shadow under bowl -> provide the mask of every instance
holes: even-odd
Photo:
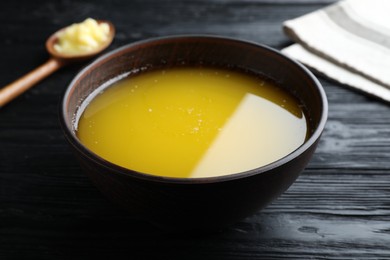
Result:
[[[315,150],[327,118],[327,101],[326,96],[318,80],[303,66],[275,50],[259,44],[224,37],[188,35],[157,38],[133,43],[113,51],[101,57],[82,70],[72,81],[64,94],[60,110],[60,120],[64,134],[84,170],[99,190],[115,203],[128,210],[132,216],[146,220],[166,230],[173,231],[207,231],[223,228],[258,211],[287,190],[306,166]],[[94,90],[117,76],[136,69],[143,70],[155,68],[169,68],[183,65],[190,66],[199,64],[216,66],[241,68],[269,78],[298,98],[303,105],[308,118],[310,131],[309,136],[303,145],[283,158],[265,166],[245,172],[217,177],[201,178],[173,178],[148,175],[117,166],[96,155],[84,146],[77,137],[74,130],[75,117],[81,104]]]

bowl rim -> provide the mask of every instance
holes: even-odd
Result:
[[[289,162],[298,157],[311,147],[320,137],[325,127],[328,115],[328,103],[326,94],[321,84],[311,71],[299,62],[289,57],[278,50],[263,44],[252,41],[218,35],[200,34],[181,34],[158,37],[154,37],[129,43],[106,53],[96,59],[87,65],[76,74],[67,86],[62,94],[59,109],[59,119],[62,130],[66,138],[70,144],[86,157],[103,167],[108,169],[113,172],[135,178],[155,182],[189,184],[216,183],[241,179],[255,175],[266,173]],[[86,147],[81,142],[76,136],[73,130],[69,128],[66,122],[67,100],[73,89],[73,87],[83,75],[98,64],[123,51],[147,43],[155,43],[163,41],[169,41],[182,40],[184,39],[190,39],[194,40],[199,39],[220,40],[234,42],[262,49],[275,55],[296,67],[304,73],[314,84],[322,102],[321,116],[318,124],[308,139],[296,149],[285,156],[269,164],[245,171],[218,176],[190,178],[180,177],[171,177],[155,175],[132,170],[115,164],[99,156]]]

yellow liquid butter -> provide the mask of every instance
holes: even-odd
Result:
[[[106,160],[126,168],[153,175],[191,178],[217,176],[241,172],[269,164],[287,155],[299,147],[305,140],[308,130],[305,116],[298,101],[287,93],[269,82],[248,74],[229,70],[209,68],[175,68],[166,70],[150,71],[120,80],[107,88],[87,105],[78,122],[77,136],[88,148]]]

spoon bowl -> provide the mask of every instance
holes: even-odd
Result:
[[[62,60],[68,62],[74,62],[86,60],[91,58],[97,55],[107,48],[112,42],[115,35],[115,28],[113,24],[109,21],[105,20],[97,20],[98,24],[106,23],[109,27],[109,33],[108,40],[106,41],[97,48],[95,50],[83,53],[73,54],[61,53],[55,50],[54,46],[58,42],[60,34],[65,31],[67,27],[61,29],[56,32],[49,37],[46,42],[46,49],[51,56],[51,57]]]

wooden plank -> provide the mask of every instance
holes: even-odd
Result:
[[[390,109],[388,105],[321,78],[329,100],[329,120],[318,148],[309,165],[289,190],[265,209],[219,233],[202,236],[178,236],[161,233],[147,223],[135,220],[106,200],[95,188],[81,170],[65,141],[58,123],[58,104],[61,94],[71,79],[84,64],[65,68],[47,79],[0,111],[0,259],[89,259],[95,257],[157,258],[176,259],[390,259]],[[335,2],[330,0],[260,0],[164,1],[148,0],[126,1],[63,1],[56,3],[39,0],[2,3],[0,10],[0,22],[8,26],[0,26],[0,84],[4,85],[44,61],[47,57],[42,44],[48,35],[59,27],[88,16],[105,17],[113,21],[117,27],[118,35],[111,49],[144,38],[182,33],[203,33],[230,36],[266,44],[279,49],[292,43],[281,30],[282,22]]]

